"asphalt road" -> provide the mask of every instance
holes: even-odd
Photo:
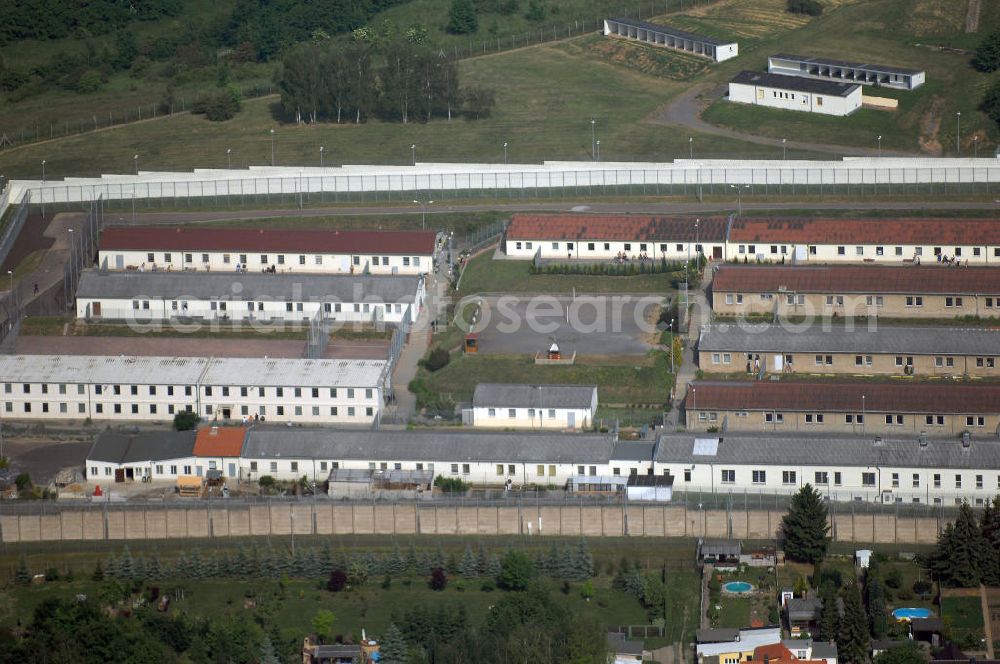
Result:
[[[599,203],[581,201],[544,203],[534,202],[499,204],[436,205],[426,211],[429,216],[440,213],[502,211],[507,212],[574,212],[661,214],[675,214],[724,211],[735,211],[735,205],[716,202],[707,203],[689,202],[615,202]],[[284,217],[299,218],[330,216],[382,216],[396,214],[413,214],[417,212],[412,205],[395,206],[335,207],[252,210],[234,210],[187,212],[149,212],[136,214],[136,225],[159,224],[183,224],[238,220],[280,218]],[[1000,201],[898,201],[857,200],[832,202],[742,202],[743,210],[796,210],[800,209],[821,210],[947,210],[960,209],[983,210],[1000,210]],[[108,213],[107,217],[114,219],[116,213]]]

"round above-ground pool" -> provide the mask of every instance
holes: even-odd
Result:
[[[892,613],[893,617],[898,621],[908,621],[915,618],[921,619],[930,617],[932,613],[930,609],[924,608],[914,608],[901,608],[895,609]]]
[[[752,584],[744,581],[734,581],[723,584],[722,589],[726,592],[734,594],[741,594],[750,592],[753,588]]]

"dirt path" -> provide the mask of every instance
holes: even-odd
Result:
[[[978,31],[979,25],[979,21],[981,10],[981,0],[969,0],[965,23],[965,33],[973,33]]]
[[[657,109],[651,121],[660,124],[681,126],[694,132],[718,136],[781,148],[784,144],[788,148],[807,151],[832,153],[837,155],[860,156],[874,156],[877,151],[872,148],[864,148],[798,141],[788,141],[783,144],[781,139],[760,136],[711,124],[702,119],[701,114],[708,104],[701,98],[716,99],[725,93],[725,84],[704,84],[691,87],[684,93]],[[883,150],[882,155],[888,157],[906,157],[921,156],[916,152]]]

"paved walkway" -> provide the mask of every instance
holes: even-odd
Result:
[[[684,428],[685,424],[684,414],[680,411],[687,392],[689,382],[694,380],[698,369],[694,349],[702,326],[710,322],[711,318],[711,310],[707,300],[706,290],[711,283],[713,275],[712,264],[707,264],[700,287],[690,293],[691,306],[686,329],[678,332],[684,340],[684,344],[682,364],[676,375],[672,407],[669,419],[670,426],[675,429]]]
[[[992,622],[986,586],[980,584],[981,609],[984,620],[984,633],[986,644],[987,659],[994,660],[994,640],[995,636],[992,633]]]

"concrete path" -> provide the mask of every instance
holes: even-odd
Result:
[[[654,119],[657,123],[683,127],[694,133],[709,134],[774,147],[781,151],[782,146],[796,150],[832,153],[838,155],[863,156],[877,156],[877,146],[864,148],[798,141],[788,141],[783,144],[781,138],[770,138],[711,124],[701,118],[701,114],[711,102],[722,97],[726,91],[725,84],[706,84],[698,86],[693,86],[658,110]],[[886,157],[906,157],[927,156],[918,152],[896,151],[883,149],[881,154]]]
[[[683,338],[684,344],[682,364],[676,375],[675,384],[669,423],[672,428],[676,429],[685,427],[685,414],[680,411],[685,399],[689,383],[695,379],[698,368],[696,362],[694,350],[702,326],[710,322],[711,318],[711,309],[708,303],[706,291],[711,283],[713,275],[712,264],[706,266],[704,275],[699,288],[691,292],[690,297],[691,304],[686,329],[679,330],[678,334]]]
[[[564,212],[579,211],[601,213],[676,214],[735,210],[735,199],[729,202],[650,202],[630,201],[608,202],[579,201],[436,205],[426,211],[428,216],[445,213],[494,211],[509,212]],[[412,205],[390,205],[386,206],[351,206],[254,210],[250,209],[212,210],[193,212],[143,212],[136,215],[136,225],[209,223],[213,222],[291,217],[300,218],[335,216],[383,216],[391,214],[403,214],[412,215],[416,213]],[[885,201],[862,199],[856,199],[849,201],[827,202],[818,201],[768,202],[742,201],[743,210],[800,210],[804,208],[819,210],[865,210],[998,209],[998,201]]]
[[[986,586],[980,584],[981,609],[984,620],[984,633],[986,644],[987,659],[994,660],[994,640],[995,636],[992,633],[992,622]]]

